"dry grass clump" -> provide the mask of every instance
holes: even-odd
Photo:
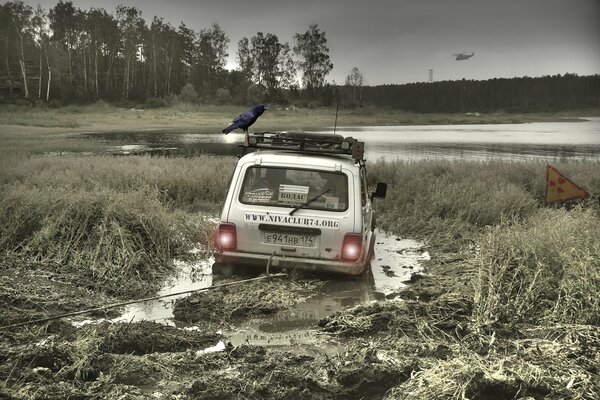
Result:
[[[118,158],[105,156],[71,157],[42,156],[26,158],[16,157],[9,162],[0,162],[3,168],[0,172],[0,222],[3,228],[0,234],[0,248],[27,261],[52,262],[76,271],[94,288],[119,295],[149,293],[170,270],[173,257],[184,253],[199,243],[208,246],[213,226],[192,211],[216,212],[225,194],[234,161],[205,156],[188,159],[174,159],[143,157]]]
[[[464,335],[471,313],[472,304],[470,298],[457,294],[446,294],[434,300],[425,302],[409,300],[405,301],[392,301],[369,303],[338,311],[319,321],[319,328],[325,332],[347,336],[362,336],[382,333],[411,337],[421,340],[425,338],[436,338],[459,337]]]
[[[0,247],[7,252],[29,260],[55,264],[57,268],[69,268],[88,278],[89,283],[96,289],[119,295],[131,295],[151,292],[159,282],[172,268],[172,258],[191,249],[203,235],[209,238],[212,225],[201,220],[192,220],[188,214],[180,211],[170,211],[162,205],[159,194],[154,190],[143,189],[120,193],[106,188],[98,188],[92,191],[45,187],[40,188],[23,184],[4,186],[5,192],[0,199],[0,224],[3,228],[0,234]]]
[[[594,210],[578,208],[570,211],[551,209],[540,211],[526,222],[504,222],[489,231],[481,241],[479,278],[475,284],[476,288],[474,317],[480,325],[501,322],[555,322],[600,325],[600,218]]]
[[[461,343],[450,345],[453,357],[421,359],[418,367],[409,380],[390,390],[385,399],[482,399],[537,398],[586,399],[596,399],[600,394],[600,384],[596,378],[599,362],[597,349],[600,344],[600,330],[588,328],[581,330],[579,326],[549,326],[543,329],[548,336],[543,338],[529,337],[537,333],[525,330],[521,333],[526,338],[490,341],[490,347],[487,351],[478,353],[467,350]]]

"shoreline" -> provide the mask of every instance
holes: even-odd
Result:
[[[137,131],[160,130],[192,130],[196,133],[220,133],[222,128],[227,125],[236,114],[244,111],[244,107],[223,107],[219,109],[204,109],[200,107],[155,109],[120,109],[108,106],[101,109],[92,105],[73,109],[67,108],[52,110],[11,110],[7,107],[0,107],[0,126],[4,135],[35,134],[76,134],[90,132]],[[514,114],[504,112],[486,113],[461,113],[457,114],[443,113],[420,114],[396,110],[380,110],[367,108],[356,110],[340,110],[338,117],[338,126],[396,126],[502,124],[518,124],[540,122],[566,122],[585,121],[586,117],[600,116],[600,110],[584,110],[549,113]],[[253,126],[256,131],[270,130],[311,130],[332,127],[335,122],[335,109],[297,110],[276,109],[267,111]]]

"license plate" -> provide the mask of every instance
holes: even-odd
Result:
[[[288,246],[303,247],[315,247],[315,236],[305,235],[292,234],[280,233],[264,233],[263,239],[263,243],[268,244],[272,244]]]

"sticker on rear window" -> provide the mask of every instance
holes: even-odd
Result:
[[[258,189],[244,193],[243,197],[243,201],[258,203],[268,203],[274,194],[273,191],[267,188]]]
[[[278,198],[279,202],[287,204],[295,205],[300,204],[305,204],[308,200],[309,187],[305,186],[289,185],[283,184],[279,186],[279,194]]]

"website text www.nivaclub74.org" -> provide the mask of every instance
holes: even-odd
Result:
[[[244,213],[244,221],[251,223],[266,223],[279,224],[293,226],[298,226],[319,228],[328,229],[339,229],[340,223],[338,220],[297,216],[280,215],[261,213]]]

